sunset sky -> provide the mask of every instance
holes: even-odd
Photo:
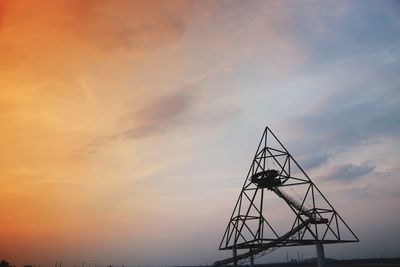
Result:
[[[63,261],[63,266],[81,266],[83,260],[87,267],[109,264],[132,266],[158,266],[208,264],[231,255],[217,249],[264,128],[268,125],[286,146],[360,239],[360,243],[325,246],[326,257],[338,258],[400,257],[400,5],[398,1],[181,1],[33,0],[0,0],[0,258],[17,265],[30,264],[53,267],[56,260]],[[284,261],[287,255],[295,258],[298,249],[306,257],[315,257],[315,247],[297,247],[293,249],[281,249],[260,260],[265,262]],[[279,219],[279,210],[270,210],[269,216]]]

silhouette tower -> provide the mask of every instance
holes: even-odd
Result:
[[[264,131],[246,178],[219,247],[220,250],[232,250],[233,256],[229,258],[215,262],[215,265],[226,265],[232,263],[236,266],[238,262],[244,262],[250,259],[250,264],[254,266],[254,258],[270,253],[280,247],[308,245],[316,245],[318,263],[319,267],[324,265],[324,255],[323,244],[334,243],[356,242],[360,241],[342,218],[288,151],[267,126]],[[278,213],[277,220],[272,224],[271,209]],[[245,251],[238,255],[238,250]]]

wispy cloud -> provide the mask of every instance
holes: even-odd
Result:
[[[367,162],[364,162],[363,164],[357,165],[349,163],[348,164],[338,165],[334,166],[327,170],[325,175],[324,178],[329,180],[348,181],[355,180],[361,177],[370,173],[374,170],[376,166],[371,163]]]
[[[329,153],[321,152],[315,152],[317,153],[310,152],[310,153],[305,156],[306,157],[301,158],[301,165],[304,170],[310,170],[318,167],[322,165],[327,162],[330,156],[330,154]]]
[[[86,145],[73,154],[91,154],[96,152],[101,148],[111,142],[123,139],[138,139],[164,133],[183,121],[185,115],[191,108],[194,102],[194,89],[187,87],[165,96],[159,97],[149,103],[148,104],[129,112],[120,118],[118,122],[121,126],[122,129],[111,134],[107,134],[96,136]]]
[[[2,64],[1,68],[6,71],[24,71],[25,75],[33,76],[40,81],[44,75],[54,74],[68,76],[66,80],[78,72],[84,72],[92,62],[96,62],[119,55],[133,59],[145,56],[156,49],[180,40],[185,31],[185,15],[192,4],[184,1],[91,1],[63,1],[49,2],[41,0],[29,2],[24,1],[0,2],[0,36]]]
[[[371,139],[392,136],[398,136],[400,133],[400,118],[398,115],[400,112],[400,98],[397,85],[393,84],[388,86],[382,85],[381,89],[377,90],[366,85],[359,85],[363,88],[355,88],[348,91],[341,92],[328,98],[321,108],[314,113],[308,116],[303,118],[302,123],[310,131],[323,135],[330,139],[330,144],[336,143],[338,145],[344,146],[348,145],[352,146],[360,144]]]
[[[302,133],[303,138],[313,137],[306,147],[301,148],[305,164],[313,168],[327,162],[332,157],[355,148],[371,145],[384,139],[397,139],[400,134],[400,98],[399,89],[400,79],[397,73],[399,69],[399,58],[392,50],[384,52],[376,52],[372,55],[366,55],[360,60],[353,58],[337,63],[330,67],[330,73],[322,85],[330,92],[310,106],[309,110],[299,115],[295,115],[289,121],[296,131]],[[388,52],[393,61],[388,61]]]
[[[184,17],[192,3],[181,1],[160,1],[156,3],[147,1],[115,1],[111,2],[105,1],[68,1],[65,9],[71,16],[70,24],[74,27],[74,30],[80,38],[102,49],[115,51],[122,50],[126,52],[132,51],[140,53],[156,48],[166,43],[176,40],[181,37],[184,31]]]
[[[186,87],[172,94],[161,97],[149,104],[139,109],[129,113],[123,117],[123,120],[133,125],[132,127],[122,132],[121,135],[128,138],[140,138],[161,133],[168,130],[183,121],[185,116],[194,104],[195,92],[195,88]]]
[[[148,138],[162,135],[177,129],[181,130],[202,125],[209,125],[213,126],[218,125],[227,120],[240,114],[240,110],[234,106],[212,107],[211,110],[206,110],[203,103],[208,101],[200,97],[200,93],[201,89],[194,84],[189,84],[172,93],[162,96],[156,98],[141,107],[133,109],[121,117],[117,122],[121,130],[115,132],[111,134],[101,135],[94,137],[92,141],[76,152],[78,154],[91,154],[96,152],[102,147],[111,142],[119,140],[124,140]]]

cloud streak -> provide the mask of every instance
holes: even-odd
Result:
[[[157,134],[167,131],[178,124],[183,122],[185,116],[190,110],[194,103],[194,98],[195,88],[184,88],[172,94],[158,98],[153,102],[139,109],[124,116],[123,120],[135,125],[131,128],[124,131],[121,135],[128,138],[140,138]]]
[[[305,141],[308,145],[301,148],[305,164],[312,168],[318,167],[329,161],[329,159],[351,149],[373,145],[385,139],[397,139],[400,134],[400,100],[399,89],[400,79],[397,73],[400,67],[396,63],[399,59],[397,54],[391,48],[386,51],[366,56],[361,62],[352,57],[343,62],[339,62],[332,66],[331,73],[321,86],[326,86],[326,90],[330,92],[310,107],[308,111],[299,116],[295,115],[289,122],[305,139],[312,137],[312,141]],[[393,58],[389,62],[387,58]]]
[[[330,154],[322,152],[317,153],[309,152],[311,153],[301,159],[301,165],[304,170],[310,170],[318,167],[321,166],[327,162],[330,156]]]
[[[101,135],[94,137],[92,141],[87,144],[76,152],[73,154],[91,154],[95,153],[101,148],[110,143],[118,140],[135,139],[139,139],[161,134],[166,132],[184,121],[184,118],[190,110],[194,102],[194,88],[187,87],[165,96],[159,97],[147,104],[126,114],[117,121],[121,128],[128,128],[111,134]]]
[[[211,107],[210,110],[205,110],[203,105],[206,99],[201,99],[200,94],[201,90],[195,85],[191,84],[183,87],[175,92],[162,96],[156,98],[146,104],[127,113],[118,120],[119,130],[114,133],[94,137],[92,141],[73,154],[91,154],[95,153],[101,148],[112,142],[119,141],[136,140],[158,136],[171,132],[177,129],[181,130],[202,125],[221,125],[221,122],[225,121],[240,114],[240,110],[234,106],[218,107]]]
[[[132,51],[140,53],[156,48],[166,43],[176,40],[181,37],[184,31],[184,17],[191,4],[183,1],[160,1],[156,3],[147,1],[115,1],[111,2],[105,1],[66,1],[66,9],[72,15],[70,23],[80,38],[102,49],[109,50],[114,50]]]
[[[350,181],[355,180],[370,173],[374,170],[376,166],[370,163],[366,162],[363,163],[359,165],[357,165],[349,163],[348,164],[338,165],[334,166],[327,170],[327,172],[324,178],[329,180],[346,181]]]

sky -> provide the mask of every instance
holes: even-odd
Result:
[[[131,266],[205,265],[228,256],[229,252],[218,251],[219,244],[264,129],[268,125],[316,184],[359,238],[359,243],[325,246],[325,256],[336,258],[400,257],[400,176],[400,5],[398,1],[158,1],[0,0],[0,257],[18,266],[25,264],[54,266],[55,261],[62,261],[64,266],[96,266],[109,264]],[[257,262],[277,262],[296,257],[298,251],[306,257],[315,257],[314,246],[278,250]],[[273,206],[268,215],[280,214]]]

